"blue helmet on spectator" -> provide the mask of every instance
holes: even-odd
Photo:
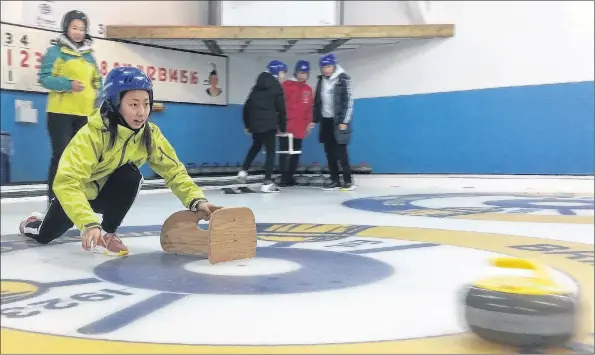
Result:
[[[146,90],[149,94],[150,104],[151,110],[153,103],[153,87],[151,79],[142,71],[140,69],[133,67],[118,67],[111,70],[106,76],[100,98],[101,108],[110,111],[117,112],[120,104],[120,100],[125,92],[133,90]]]
[[[335,66],[338,62],[338,61],[335,55],[331,53],[323,56],[320,58],[319,64],[321,68],[327,66],[331,65]]]
[[[269,62],[267,66],[267,71],[271,73],[272,75],[276,77],[278,76],[280,72],[287,72],[287,68],[288,68],[286,64],[282,62],[277,60],[272,60],[274,61]]]
[[[300,60],[296,63],[294,72],[296,73],[301,72],[309,73],[310,71],[310,64],[308,61],[304,60]]]

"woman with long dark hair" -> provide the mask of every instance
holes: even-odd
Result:
[[[201,189],[192,180],[170,144],[156,125],[148,122],[153,103],[153,89],[151,80],[140,69],[129,67],[120,67],[112,70],[106,77],[101,107],[93,112],[87,125],[80,130],[65,149],[58,167],[53,187],[56,196],[50,204],[45,218],[35,212],[24,218],[19,227],[20,233],[33,239],[42,244],[47,244],[61,236],[74,225],[81,231],[83,250],[99,250],[111,255],[128,255],[128,249],[117,236],[116,232],[135,200],[144,178],[138,169],[147,161],[152,169],[165,179],[166,184],[187,208],[193,211],[203,211],[210,215],[213,206],[206,199]],[[101,223],[96,213],[103,214]]]

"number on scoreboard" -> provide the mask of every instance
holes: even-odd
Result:
[[[30,41],[29,43],[29,38],[27,34],[22,34],[20,38],[20,44],[21,48],[25,48],[28,49],[29,47]]]
[[[3,44],[3,45],[8,47],[12,47],[15,45],[14,42],[14,34],[10,32],[5,32],[3,36],[4,37]]]
[[[2,50],[4,53],[2,60],[4,61],[4,67],[2,75],[3,82],[6,84],[13,84],[17,83],[15,79],[16,73],[13,66],[13,48],[11,48],[15,46],[15,35],[11,32],[5,32],[3,35],[3,48]]]
[[[2,76],[4,83],[9,84],[15,84],[16,82],[15,78],[16,74],[16,73],[13,68],[9,67],[6,67]]]

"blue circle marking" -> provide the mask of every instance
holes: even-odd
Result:
[[[212,275],[196,273],[184,269],[184,265],[201,259],[196,257],[167,254],[161,252],[133,255],[108,261],[95,267],[94,272],[97,277],[109,282],[135,288],[175,293],[202,294],[251,295],[276,294],[291,294],[335,290],[359,286],[375,282],[389,277],[395,272],[391,266],[378,260],[354,254],[309,249],[289,248],[258,247],[256,258],[268,258],[281,259],[297,263],[302,267],[296,270],[280,274],[242,276]]]
[[[398,214],[410,214],[414,215],[418,212],[424,212],[423,216],[440,217],[444,218],[482,213],[512,213],[506,210],[517,209],[516,213],[521,213],[533,210],[555,210],[562,215],[576,215],[575,210],[595,210],[595,204],[593,198],[579,198],[569,195],[557,195],[538,197],[528,194],[506,193],[499,194],[487,193],[448,193],[446,194],[425,194],[395,195],[361,198],[344,201],[343,205],[350,208],[374,212]],[[485,207],[454,207],[432,208],[417,206],[414,202],[429,199],[468,197],[484,197],[488,198],[504,195],[518,197],[518,200],[501,200],[495,199],[484,202]]]
[[[487,205],[504,208],[533,209],[555,210],[562,215],[577,215],[573,210],[592,210],[595,208],[595,204],[593,200],[585,199],[558,199],[544,198],[542,199],[529,199],[507,200],[496,200],[483,202]],[[567,203],[573,205],[563,205]]]

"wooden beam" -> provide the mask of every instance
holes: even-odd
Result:
[[[317,51],[319,52],[317,53],[324,54],[331,52],[339,47],[349,41],[349,39],[336,39],[324,47]]]
[[[259,26],[130,26],[108,25],[106,31],[106,37],[114,39],[204,39],[208,40],[231,39],[323,39],[384,38],[445,38],[454,36],[455,26],[451,24],[436,24],[432,25],[394,25],[372,26],[283,26],[279,27]]]

